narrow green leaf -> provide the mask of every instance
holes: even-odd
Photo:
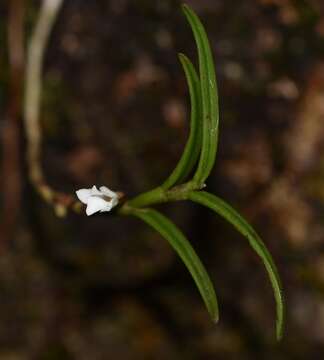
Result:
[[[218,102],[218,93],[212,53],[211,50],[206,32],[201,22],[196,14],[187,5],[183,5],[183,11],[190,25],[194,35],[197,46],[198,52],[200,74],[200,78],[202,101],[203,127],[203,133],[202,148],[198,167],[193,179],[199,186],[203,186],[213,167],[215,161],[217,149],[218,139],[219,113]]]
[[[268,273],[274,292],[276,303],[276,311],[277,315],[276,328],[277,340],[282,339],[284,318],[284,303],[280,278],[275,264],[270,254],[262,240],[252,227],[240,214],[229,205],[221,199],[212,194],[201,191],[199,192],[193,192],[189,194],[189,199],[211,209],[231,223],[243,236],[247,238],[251,246],[262,260]]]
[[[175,225],[163,215],[157,211],[152,209],[134,209],[131,214],[139,218],[148,224],[163,236],[170,244],[181,258],[191,274],[195,282],[204,301],[210,315],[216,323],[218,320],[218,306],[215,292],[211,281],[202,263],[187,239]]]
[[[200,84],[198,76],[192,63],[184,54],[179,54],[179,59],[183,67],[186,77],[189,89],[191,102],[191,113],[190,134],[183,153],[176,167],[167,180],[162,184],[162,188],[166,190],[176,184],[185,180],[190,173],[197,162],[201,148],[202,129],[201,118],[201,107]]]

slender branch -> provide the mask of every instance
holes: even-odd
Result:
[[[44,200],[53,206],[58,216],[65,216],[68,207],[78,211],[82,205],[78,202],[76,202],[74,196],[56,191],[46,182],[41,163],[42,133],[40,123],[41,95],[42,89],[42,74],[44,58],[51,32],[56,19],[64,0],[43,0],[39,16],[34,31],[33,31],[28,49],[26,71],[26,80],[24,110],[24,116],[27,141],[27,158],[30,180],[34,187]]]
[[[42,73],[43,61],[50,33],[63,0],[43,0],[38,20],[31,38],[28,53],[26,71],[26,89],[24,109],[25,117],[25,124],[28,143],[28,161],[31,181],[37,186],[41,182],[43,182],[43,176],[40,163],[41,145],[41,131],[39,121],[40,105],[41,101]]]

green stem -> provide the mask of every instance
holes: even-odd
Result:
[[[185,200],[188,198],[188,194],[193,191],[199,189],[196,183],[191,181],[184,184],[174,187],[171,189],[166,190],[161,187],[158,187],[154,189],[139,195],[132,199],[126,202],[122,206],[118,211],[122,214],[128,214],[131,208],[140,208],[155,204],[164,203],[164,202]]]
[[[137,207],[137,208],[149,205],[149,204],[160,203],[167,201],[166,191],[161,187],[157,187],[157,188],[151,190],[147,192],[143,193],[128,201],[126,204],[132,207]]]

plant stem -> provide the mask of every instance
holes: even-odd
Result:
[[[201,189],[193,182],[191,181],[184,184],[175,187],[171,189],[166,190],[161,187],[158,187],[145,193],[141,194],[130,200],[124,203],[120,209],[119,208],[119,213],[125,215],[130,214],[133,208],[140,208],[145,207],[149,205],[167,202],[171,201],[175,201],[186,200],[190,192]]]

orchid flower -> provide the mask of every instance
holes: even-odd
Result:
[[[98,191],[96,186],[91,187],[93,188],[87,189],[82,189],[75,191],[78,198],[83,204],[87,205],[86,212],[88,216],[92,215],[97,212],[109,212],[114,207],[118,204],[118,195],[105,186],[101,186]]]

